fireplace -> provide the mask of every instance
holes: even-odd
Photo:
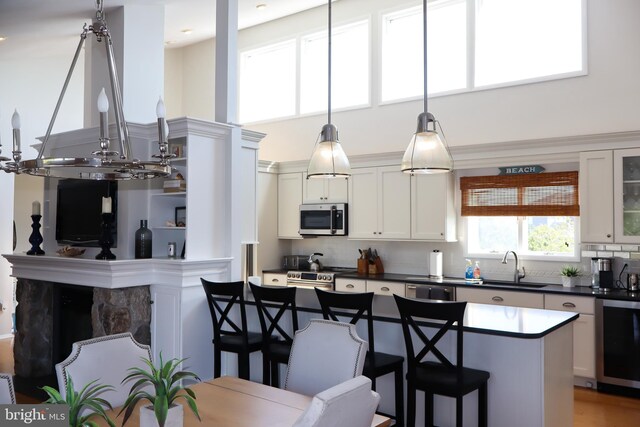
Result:
[[[14,360],[16,388],[20,392],[33,395],[30,390],[33,386],[52,385],[57,387],[55,376],[55,364],[65,359],[70,353],[73,342],[90,338],[130,331],[137,341],[144,344],[150,344],[151,303],[149,286],[139,286],[116,289],[110,289],[57,283],[19,278],[17,282],[16,297],[18,304],[16,308],[16,332],[14,342]]]

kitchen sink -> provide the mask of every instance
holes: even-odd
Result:
[[[532,288],[542,288],[547,286],[548,284],[529,283],[527,282],[517,284],[513,282],[507,281],[484,281],[482,285],[497,286],[525,287]]]

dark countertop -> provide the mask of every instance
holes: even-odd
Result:
[[[387,273],[375,275],[360,275],[354,272],[350,273],[336,273],[336,277],[368,280],[402,282],[415,284],[452,286],[457,287],[469,287],[483,289],[488,289],[523,292],[538,292],[554,294],[581,296],[588,296],[602,299],[606,299],[640,301],[640,292],[628,292],[623,289],[612,289],[607,292],[601,290],[594,290],[590,287],[586,286],[576,287],[565,287],[561,285],[523,282],[521,285],[516,285],[511,282],[492,280],[485,280],[482,284],[468,283],[463,278],[450,278],[446,277],[442,279],[431,278],[425,275],[412,274]],[[283,274],[288,271],[281,268],[264,270],[263,273],[276,273]]]

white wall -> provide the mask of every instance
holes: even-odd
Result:
[[[640,56],[636,54],[640,46],[640,27],[636,24],[640,11],[640,3],[635,0],[608,1],[588,0],[588,76],[432,98],[429,109],[442,123],[450,145],[455,146],[636,130],[640,128],[638,96],[640,89]],[[417,116],[423,106],[420,101],[406,102],[383,106],[376,105],[378,76],[374,67],[372,77],[372,108],[334,113],[334,121],[340,132],[341,140],[348,155],[383,152],[404,151],[415,128]],[[250,125],[246,127],[268,134],[261,144],[260,159],[279,161],[307,159],[326,116],[322,115]],[[213,78],[203,78],[203,73],[210,74],[214,69],[210,65],[214,54],[213,41],[205,41],[187,49],[191,54],[183,57],[184,82],[198,85],[197,93],[184,91],[183,114],[212,119],[213,112],[204,101],[213,94]],[[259,46],[297,34],[326,28],[326,7],[320,7],[241,31],[238,40],[240,49]],[[369,16],[372,21],[372,40],[377,40],[379,12],[389,9],[418,3],[393,0],[343,0],[334,4],[333,18],[334,26],[346,21]],[[375,48],[372,52],[372,63],[376,63],[379,54]]]

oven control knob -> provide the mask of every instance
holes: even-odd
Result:
[[[292,277],[292,273],[287,273],[287,277],[290,278]]]
[[[301,278],[301,277],[300,273],[298,273],[294,276],[299,279]]]

